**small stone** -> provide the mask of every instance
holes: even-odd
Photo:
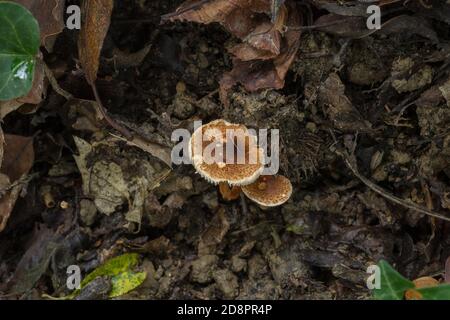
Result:
[[[186,92],[186,84],[184,82],[180,81],[181,82],[178,82],[176,86],[176,90],[177,94],[181,94]]]
[[[202,42],[201,42],[199,46],[200,51],[203,53],[205,53],[209,51],[209,48],[206,43]]]
[[[256,279],[261,278],[264,276],[268,274],[268,268],[267,264],[262,257],[258,254],[256,254],[249,259],[248,264],[248,274],[250,279]]]
[[[233,256],[231,260],[232,265],[231,267],[233,272],[238,273],[244,271],[244,273],[247,269],[247,261],[237,256]]]
[[[198,56],[198,64],[199,68],[204,69],[208,68],[209,66],[209,62],[207,58],[204,54],[200,53]]]
[[[225,299],[234,299],[238,295],[238,291],[239,285],[237,276],[230,271],[226,269],[222,269],[214,272],[213,276],[216,283],[220,291],[222,292]]]
[[[384,181],[388,178],[388,172],[386,171],[384,166],[381,166],[377,168],[372,175],[372,177],[375,181],[379,182]]]
[[[213,279],[213,272],[217,266],[218,260],[219,260],[218,256],[214,255],[204,255],[193,261],[191,265],[192,265],[191,277],[192,281],[202,284],[210,283]]]
[[[391,152],[391,156],[394,162],[400,164],[400,165],[404,165],[410,162],[411,161],[411,157],[406,153],[398,150],[394,150]]]
[[[311,132],[314,133],[317,131],[317,126],[316,124],[312,122],[308,122],[306,125],[306,129]]]
[[[61,201],[60,206],[60,208],[65,210],[69,208],[70,206],[70,204],[66,201]]]
[[[207,193],[202,196],[202,201],[208,208],[212,210],[216,209],[219,205],[218,201],[218,197],[217,192],[214,191],[214,192]]]

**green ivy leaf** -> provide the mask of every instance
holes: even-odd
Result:
[[[32,86],[36,61],[35,58],[38,52],[40,44],[39,26],[37,21],[27,9],[16,3],[5,1],[0,1],[0,100],[10,100],[27,94],[30,90]]]
[[[450,300],[450,284],[443,284],[433,287],[429,287],[418,289],[414,289],[417,291],[422,295],[422,300]]]
[[[134,253],[129,253],[118,256],[107,261],[86,276],[80,284],[80,289],[76,290],[69,295],[61,298],[54,298],[47,295],[44,296],[51,299],[68,300],[76,297],[84,287],[86,287],[91,281],[100,276],[107,276],[111,277],[111,281],[112,287],[109,296],[111,298],[120,296],[129,292],[139,286],[146,279],[147,273],[145,272],[133,272],[132,269],[139,263],[139,255]]]
[[[376,299],[383,300],[403,300],[405,291],[415,287],[412,281],[405,278],[393,268],[389,264],[389,263],[381,259],[378,264],[380,271],[380,289],[374,289],[373,294]]]
[[[125,294],[131,291],[143,283],[147,276],[146,272],[140,272],[136,273],[130,272],[125,272],[111,278],[112,288],[109,294],[109,298],[117,297]]]

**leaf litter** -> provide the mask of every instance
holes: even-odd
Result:
[[[52,55],[43,55],[53,74],[53,84],[33,90],[33,110],[17,101],[1,103],[4,137],[1,183],[3,209],[0,214],[4,227],[0,234],[0,274],[0,293],[13,298],[69,297],[76,299],[138,298],[165,299],[190,298],[213,299],[353,299],[370,298],[363,282],[366,267],[384,258],[409,279],[438,274],[439,280],[449,255],[449,235],[445,221],[450,205],[449,170],[450,140],[447,125],[450,115],[447,4],[440,3],[424,10],[420,2],[380,1],[384,24],[380,31],[368,32],[363,25],[367,3],[340,3],[333,1],[271,1],[267,0],[156,1],[126,4],[106,0],[104,8],[91,4],[80,35],[68,32],[59,33],[57,18],[63,1],[47,2],[55,20],[43,43]],[[176,127],[191,130],[193,120],[223,118],[255,128],[278,128],[281,133],[280,171],[294,182],[293,199],[278,209],[263,209],[241,198],[238,193],[217,188],[202,180],[190,167],[170,165],[171,133]],[[67,265],[79,265],[85,280],[82,290],[75,294],[65,287]],[[27,141],[31,143],[19,157],[17,149]],[[55,205],[47,207],[43,194],[51,197]],[[116,271],[111,271],[111,261],[122,261]],[[148,33],[149,25],[157,31],[156,36]]]

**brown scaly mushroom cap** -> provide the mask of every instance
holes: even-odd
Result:
[[[257,181],[249,185],[243,186],[242,190],[247,197],[253,201],[264,207],[271,207],[278,206],[286,202],[290,197],[292,193],[292,185],[290,181],[286,177],[279,175],[275,175],[271,176],[260,176]]]
[[[263,150],[257,146],[257,137],[252,135],[244,125],[230,123],[224,120],[219,119],[206,124],[194,131],[189,143],[189,155],[193,165],[199,174],[209,181],[216,184],[224,181],[230,185],[239,186],[249,184],[255,181],[261,174],[264,168],[263,160],[264,158]],[[223,152],[223,161],[208,163],[207,158],[215,156],[215,154],[209,156],[207,149],[211,143],[215,143]],[[243,163],[238,163],[237,153],[243,151],[239,149],[239,143],[229,135],[233,130],[242,134],[245,147],[243,154]],[[226,163],[226,148],[227,144],[233,144],[235,159],[230,163]]]

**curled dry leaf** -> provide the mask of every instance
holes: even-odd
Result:
[[[15,2],[19,3],[28,9],[38,21],[40,29],[41,39],[41,44],[49,51],[51,51],[57,35],[62,32],[65,26],[64,19],[65,0],[15,0]]]
[[[349,98],[345,95],[345,87],[340,78],[336,73],[332,73],[324,82],[319,89],[320,97],[320,103],[323,105],[328,117],[336,129],[344,131],[368,131],[371,127],[370,123],[363,118],[359,112],[353,105]]]
[[[111,0],[100,0],[96,1],[83,1],[83,10],[84,18],[78,41],[79,55],[80,61],[86,76],[87,81],[91,84],[95,82],[99,66],[99,59],[104,40],[109,28],[114,2]]]
[[[190,0],[181,5],[175,12],[162,17],[163,21],[189,21],[206,24],[214,22],[220,23],[225,29],[243,41],[228,50],[234,57],[232,70],[224,75],[220,82],[221,101],[227,106],[227,93],[235,85],[240,83],[249,91],[272,88],[279,89],[284,86],[284,79],[289,68],[295,57],[299,46],[300,32],[295,27],[301,26],[301,17],[295,7],[294,1],[266,0],[228,0],[194,1]],[[286,26],[290,27],[287,32],[283,32]]]
[[[3,231],[10,216],[12,210],[21,190],[21,184],[11,185],[20,179],[23,175],[27,174],[32,167],[34,160],[33,137],[25,137],[6,134],[4,137],[4,155],[0,170],[0,172],[5,179],[11,184],[7,190],[0,190],[2,193],[2,197],[0,200],[0,232]]]
[[[342,37],[355,38],[362,38],[368,36],[373,33],[377,31],[376,29],[368,29],[366,25],[366,20],[364,17],[356,16],[347,16],[330,13],[331,14],[324,15],[318,18],[315,22],[316,30],[328,33]]]

